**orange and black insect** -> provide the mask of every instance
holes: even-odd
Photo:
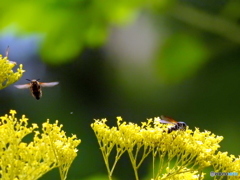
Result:
[[[171,133],[172,131],[181,130],[186,130],[187,124],[184,122],[178,122],[173,119],[169,117],[163,116],[161,116],[160,122],[166,124],[171,124],[174,126],[169,127],[167,131],[167,133]]]
[[[41,86],[42,87],[51,87],[56,85],[60,83],[58,82],[39,82],[39,79],[35,80],[35,79],[33,80],[25,79],[31,82],[27,84],[17,85],[15,85],[16,88],[21,89],[29,88],[31,92],[33,97],[35,97],[38,101],[41,98],[42,94]]]

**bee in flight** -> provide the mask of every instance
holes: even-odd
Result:
[[[35,80],[34,78],[33,80],[25,79],[31,82],[27,84],[17,85],[15,85],[16,88],[21,89],[29,88],[31,92],[33,97],[35,97],[38,101],[41,97],[42,95],[41,87],[51,87],[56,85],[60,83],[58,82],[39,82],[40,79]]]
[[[169,127],[167,131],[167,133],[171,133],[172,131],[181,130],[185,130],[187,125],[185,122],[178,122],[173,119],[169,117],[163,116],[161,116],[160,123],[168,124],[172,124],[174,126]],[[166,132],[165,130],[164,132]]]

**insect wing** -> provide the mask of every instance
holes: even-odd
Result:
[[[170,122],[165,120],[160,119],[160,123],[167,124],[174,124]]]
[[[4,56],[8,58],[9,50],[10,50],[9,45],[6,50],[6,55]],[[16,65],[17,63],[13,61],[9,61],[8,59],[8,62],[13,64]]]
[[[29,84],[15,85],[14,85],[16,88],[21,89],[30,88],[31,84],[29,82]]]
[[[165,116],[161,115],[160,123],[161,121],[161,123],[170,124],[177,124],[177,121],[176,121],[172,118]]]
[[[59,82],[51,82],[45,83],[41,82],[43,83],[40,82],[40,85],[43,87],[51,87],[59,84]]]
[[[9,49],[9,45],[6,50],[6,53],[5,57],[8,57],[10,47]]]

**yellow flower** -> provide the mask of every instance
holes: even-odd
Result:
[[[109,179],[111,179],[112,175],[112,174],[117,163],[121,156],[126,150],[121,147],[119,143],[118,145],[117,143],[119,140],[119,133],[116,127],[114,127],[110,129],[106,124],[107,120],[105,119],[100,120],[95,120],[95,123],[92,123],[91,126],[96,136],[102,153],[104,160],[108,173]],[[116,148],[116,153],[114,162],[111,168],[110,166],[109,157],[114,147]],[[119,123],[121,120],[122,119],[118,119]]]
[[[1,53],[0,55],[0,89],[2,89],[14,83],[20,79],[25,71],[25,70],[22,69],[23,66],[24,65],[20,64],[18,70],[17,68],[17,72],[13,72],[12,68],[13,69],[15,67],[16,63],[17,62],[9,61],[7,55],[6,57],[2,57]]]
[[[20,120],[15,117],[16,111],[11,110],[9,115],[7,115],[0,117],[0,135],[0,165],[1,169],[0,174],[1,178],[8,180],[16,179],[19,180],[34,180],[40,178],[44,174],[54,168],[59,168],[60,172],[61,179],[65,180],[67,175],[68,170],[72,162],[76,156],[77,151],[76,147],[80,144],[80,140],[77,140],[76,136],[68,137],[66,136],[64,131],[61,129],[63,125],[58,125],[57,121],[53,124],[49,123],[49,121],[43,124],[42,132],[37,131],[38,127],[36,124],[32,124],[32,126],[28,127],[28,120],[24,114]],[[30,133],[34,133],[33,141],[27,143],[23,141],[23,138]]]
[[[112,179],[112,174],[115,167],[122,154],[126,151],[128,153],[135,175],[136,180],[138,180],[138,170],[142,163],[143,163],[147,156],[152,155],[153,163],[153,167],[152,180],[168,179],[203,179],[203,169],[209,166],[212,166],[216,172],[239,172],[240,162],[239,158],[235,158],[233,155],[229,156],[225,153],[221,153],[217,151],[220,146],[219,145],[223,138],[222,136],[217,136],[209,131],[200,132],[198,128],[191,130],[187,127],[185,131],[176,130],[169,133],[167,133],[168,125],[160,123],[159,118],[149,119],[140,126],[134,123],[128,123],[123,121],[121,117],[117,117],[117,127],[110,127],[106,125],[107,119],[97,120],[90,125],[94,131],[100,146],[106,166],[107,166],[109,179]],[[113,149],[116,149],[116,157],[112,167],[109,164],[109,156],[112,152]]]
[[[216,155],[211,158],[212,163],[214,170],[214,172],[234,172],[239,174],[240,176],[240,163],[239,158],[237,158],[233,155],[228,156],[228,152],[218,152]]]

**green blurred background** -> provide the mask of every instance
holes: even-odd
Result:
[[[239,132],[240,102],[240,60],[240,2],[233,0],[160,0],[123,0],[119,1],[107,0],[103,1],[95,0],[70,0],[12,1],[2,0],[0,6],[0,51],[3,56],[8,45],[10,46],[9,59],[23,65],[26,72],[21,80],[15,84],[23,84],[28,82],[24,79],[39,79],[44,82],[59,81],[59,86],[43,89],[43,98],[38,101],[31,96],[29,90],[20,90],[11,86],[1,90],[0,96],[1,102],[0,114],[4,115],[11,109],[17,110],[19,118],[23,113],[29,118],[30,122],[41,124],[49,118],[53,123],[57,118],[68,135],[75,134],[82,140],[77,157],[71,167],[68,176],[68,180],[79,180],[106,179],[107,172],[95,136],[89,125],[96,119],[107,118],[110,126],[116,125],[116,116],[121,116],[125,121],[139,123],[149,118],[166,115],[187,123],[193,129],[198,126],[202,131],[207,130],[225,137],[221,144],[221,150],[236,155],[240,154]],[[134,179],[134,175],[127,156],[123,156],[114,174],[117,179]],[[151,161],[142,167],[140,174],[142,179],[148,176]],[[58,171],[54,170],[40,179],[59,179]],[[206,179],[211,179],[207,173]]]

